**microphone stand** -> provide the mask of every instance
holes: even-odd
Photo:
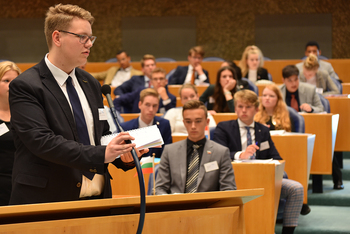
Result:
[[[140,163],[135,150],[133,147],[131,151],[134,160],[137,171],[139,183],[140,193],[140,214],[138,227],[137,232],[137,234],[141,234],[143,229],[146,208],[145,193],[145,187],[143,174]],[[110,107],[111,112],[116,124],[118,129],[119,129],[119,132],[124,132],[123,128],[120,126],[114,106],[110,94],[110,87],[108,86],[109,90],[109,93],[107,93],[103,92],[107,99],[108,104]],[[129,140],[124,141],[127,145],[133,143]],[[105,85],[101,88],[103,89]]]

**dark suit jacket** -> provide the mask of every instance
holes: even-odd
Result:
[[[80,144],[74,118],[69,104],[64,94],[43,59],[40,63],[29,69],[16,78],[10,85],[10,91],[9,100],[11,108],[11,122],[16,149],[12,181],[13,185],[10,204],[19,204],[78,200],[81,188],[82,178],[82,171],[89,171],[104,175],[105,179],[105,185],[102,197],[111,197],[110,177],[107,166],[104,162],[106,146],[100,146],[100,139],[102,135],[109,133],[107,121],[99,121],[98,108],[104,108],[99,82],[88,73],[80,69],[76,69],[76,76],[90,106],[94,120],[94,138],[96,146]],[[125,166],[119,158],[114,164],[126,170]]]
[[[149,153],[146,155],[150,155],[152,156],[154,152],[156,158],[160,158],[163,151],[165,145],[167,144],[171,144],[172,142],[171,130],[169,121],[160,117],[156,116],[154,118],[153,124],[156,124],[159,129],[163,139],[164,143],[161,148],[151,148],[149,149]],[[140,128],[139,127],[138,117],[129,121],[120,124],[125,131],[127,131]]]
[[[169,77],[169,84],[183,84],[186,78],[188,71],[188,66],[178,66],[175,71],[173,75]],[[204,82],[209,83],[209,76],[207,71],[203,69],[203,71],[205,74],[207,78]],[[198,75],[197,74],[196,79],[198,79]]]
[[[266,79],[264,80],[269,80],[268,77],[268,72],[265,68],[259,67],[257,71],[257,81],[259,80]],[[248,78],[249,76],[249,70],[247,74],[245,77]]]
[[[145,87],[145,76],[143,75],[139,76],[135,76],[131,77],[128,81],[126,81],[121,85],[114,90],[114,94],[116,95],[120,95],[133,92],[142,87]]]
[[[233,161],[235,153],[242,150],[241,140],[238,122],[237,120],[228,121],[220,122],[217,126],[214,133],[214,138],[213,140],[220,144],[229,148],[230,152],[230,156]],[[269,130],[267,127],[259,123],[255,122],[255,128],[254,126],[255,134],[255,141],[258,142],[258,146],[260,147],[260,144],[267,141],[269,144],[269,148],[262,151],[258,150],[256,153],[256,159],[268,159],[272,158],[278,160],[282,159],[279,154],[275,147],[270,135]]]
[[[223,191],[236,189],[235,179],[233,169],[232,167],[228,149],[212,141],[207,140],[204,146],[202,157],[200,164],[198,179],[198,185],[197,192]],[[187,140],[183,140],[166,146],[160,163],[156,180],[156,194],[180,193],[184,193],[185,189],[187,172]],[[206,172],[204,165],[216,161],[218,166],[217,170],[214,170]]]
[[[120,113],[122,111],[122,107],[124,107],[124,113],[140,113],[140,110],[138,106],[140,99],[140,92],[146,87],[142,87],[131,93],[127,93],[122,95],[118,98],[115,98],[113,101],[116,111],[117,109]],[[170,103],[164,106],[162,101],[164,100],[160,99],[158,113],[159,113],[160,108],[164,107],[166,111],[172,108],[176,107],[176,97],[170,93],[167,88],[167,94],[171,101]]]

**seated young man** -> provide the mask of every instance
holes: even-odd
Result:
[[[234,95],[235,112],[237,113],[238,119],[229,121],[221,122],[218,124],[214,134],[214,140],[220,144],[229,148],[230,152],[230,156],[232,160],[247,159],[268,159],[272,158],[276,160],[282,160],[272,140],[269,132],[269,128],[259,123],[254,121],[254,117],[258,110],[259,103],[257,95],[253,91],[247,90],[241,90]],[[298,182],[287,179],[282,179],[281,198],[286,198],[286,203],[283,215],[283,234],[293,233],[298,223],[298,218],[303,206],[303,197],[304,191],[302,185]],[[306,205],[304,214],[310,213],[310,208]]]
[[[188,56],[189,66],[178,66],[173,74],[173,75],[170,76],[169,80],[169,84],[181,84],[190,83],[196,85],[207,85],[210,83],[209,80],[209,76],[207,71],[202,68],[201,63],[203,59],[204,55],[204,51],[202,47],[200,46],[195,46],[190,49],[189,52]]]
[[[235,180],[228,149],[210,140],[207,140],[205,136],[205,128],[208,124],[209,120],[207,117],[207,110],[203,103],[197,100],[191,100],[186,103],[183,108],[183,121],[188,133],[188,139],[165,146],[159,167],[156,182],[156,194],[189,193],[215,191],[236,190]]]
[[[166,84],[167,86],[166,74],[165,70],[161,68],[155,68],[151,74],[151,86],[158,92],[160,96],[158,113],[164,113],[170,109],[176,107],[176,97],[170,93],[167,89]],[[140,97],[140,92],[145,89],[145,87],[141,87],[134,91],[130,93],[124,94],[114,99],[114,104],[117,111],[127,113],[140,113],[139,103]]]
[[[155,157],[160,158],[164,147],[164,145],[172,143],[171,128],[168,120],[156,116],[159,104],[159,95],[156,89],[148,88],[141,91],[140,96],[139,107],[141,111],[139,117],[123,123],[121,123],[122,128],[126,131],[150,126],[153,125],[157,125],[163,138],[164,144],[161,148],[150,148],[148,155],[153,155],[155,152]]]
[[[294,65],[288,65],[283,68],[282,72],[283,80],[284,84],[280,88],[283,97],[287,105],[293,108],[299,112],[316,113],[323,112],[324,108],[321,102],[320,98],[316,92],[316,87],[312,85],[299,81],[299,72],[298,68]]]

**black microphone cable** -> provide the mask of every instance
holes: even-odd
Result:
[[[140,214],[138,227],[137,232],[137,234],[141,234],[142,233],[145,217],[146,206],[145,195],[145,188],[144,179],[140,163],[135,150],[134,147],[131,152],[134,160],[137,171],[139,183],[140,193]],[[103,85],[101,88],[101,92],[105,95],[113,117],[115,121],[117,129],[119,129],[119,132],[124,132],[123,128],[120,126],[115,109],[110,93],[111,93],[111,89],[109,85]],[[125,143],[129,144],[133,143],[129,140],[126,140]]]

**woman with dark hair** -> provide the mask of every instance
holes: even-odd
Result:
[[[12,171],[14,158],[15,148],[12,131],[11,130],[10,118],[11,118],[9,103],[9,86],[10,82],[18,76],[21,72],[15,63],[9,61],[0,62],[0,189],[0,206],[8,205],[9,203],[12,185]]]
[[[218,112],[234,112],[234,107],[233,96],[236,91],[237,77],[235,70],[231,67],[226,66],[220,68],[217,74],[217,79],[215,85],[210,85],[204,92],[201,96],[200,101],[207,104],[207,108],[212,115]]]
[[[249,83],[247,81],[243,80],[242,79],[242,75],[241,68],[236,65],[233,61],[224,61],[221,65],[221,67],[227,66],[231,67],[235,70],[237,77],[237,83],[236,88],[237,86],[237,91],[244,89],[249,89]]]

